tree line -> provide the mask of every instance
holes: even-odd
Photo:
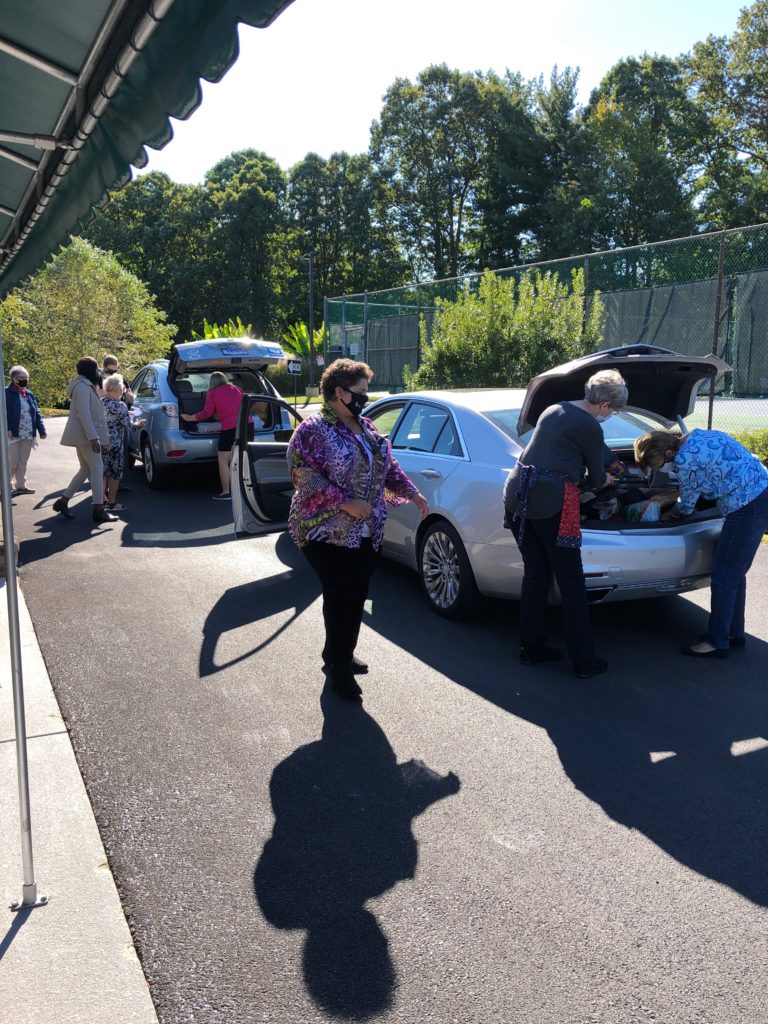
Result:
[[[272,157],[253,148],[234,153],[212,166],[201,185],[181,185],[158,171],[141,176],[116,193],[73,244],[0,305],[0,319],[13,360],[32,363],[50,381],[51,401],[73,358],[91,350],[117,350],[126,366],[166,353],[172,339],[187,340],[207,322],[221,324],[239,315],[259,335],[277,338],[307,316],[308,300],[307,252],[314,252],[315,307],[319,323],[322,297],[395,287],[411,281],[439,278],[768,221],[768,0],[758,0],[742,11],[732,36],[710,37],[676,58],[646,55],[623,59],[610,69],[584,106],[577,103],[578,72],[568,68],[531,81],[514,72],[463,72],[440,65],[428,67],[413,80],[397,79],[387,90],[365,154],[337,153],[326,159],[312,153],[285,172]]]
[[[397,79],[387,90],[365,154],[336,153],[327,160],[312,152],[286,172],[267,154],[251,149],[231,154],[209,170],[202,185],[182,185],[157,172],[140,177],[115,195],[86,231],[86,237],[118,258],[145,282],[184,339],[206,319],[219,322],[237,314],[267,335],[278,336],[289,324],[306,318],[308,279],[301,257],[314,250],[317,310],[323,297],[396,286],[414,280],[435,279],[768,220],[768,0],[758,0],[742,12],[731,37],[709,37],[678,58],[645,55],[623,59],[610,69],[583,107],[577,103],[578,72],[568,68],[531,81],[516,73],[462,72],[443,65],[427,67],[415,80]]]

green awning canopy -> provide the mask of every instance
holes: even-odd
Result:
[[[201,101],[200,78],[217,82],[238,56],[237,22],[264,28],[289,4],[292,0],[4,0],[0,5],[0,298],[42,264],[61,242],[91,216],[92,208],[103,200],[107,189],[126,183],[130,176],[130,165],[143,166],[147,159],[143,146],[162,147],[172,136],[169,117],[186,119]]]

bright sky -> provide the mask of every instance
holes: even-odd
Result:
[[[339,150],[353,154],[367,152],[371,122],[379,116],[383,94],[398,76],[412,79],[429,64],[443,63],[463,71],[520,71],[526,79],[549,74],[554,65],[580,67],[581,103],[618,59],[646,52],[675,57],[709,34],[732,35],[745,0],[545,0],[536,3],[512,0],[297,0],[265,30],[240,26],[241,54],[221,83],[203,85],[204,101],[187,122],[174,121],[174,139],[160,152],[149,150],[149,169],[162,170],[178,182],[199,183],[213,163],[233,151],[251,147],[271,155],[285,171],[311,151],[326,157]]]

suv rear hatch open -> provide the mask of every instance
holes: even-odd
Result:
[[[266,376],[266,368],[286,359],[287,355],[278,343],[245,338],[225,339],[207,339],[174,345],[169,362],[168,382],[177,397],[180,413],[197,414],[203,407],[208,387],[207,376],[214,371],[224,372],[230,381],[245,393],[262,394],[277,398],[281,397]],[[200,433],[219,430],[218,424],[180,421],[180,429],[186,433]]]

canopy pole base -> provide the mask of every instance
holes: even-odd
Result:
[[[47,905],[49,901],[48,895],[44,894],[38,894],[37,887],[37,883],[34,882],[28,885],[23,885],[22,890],[22,899],[11,904],[10,909],[14,912]]]

